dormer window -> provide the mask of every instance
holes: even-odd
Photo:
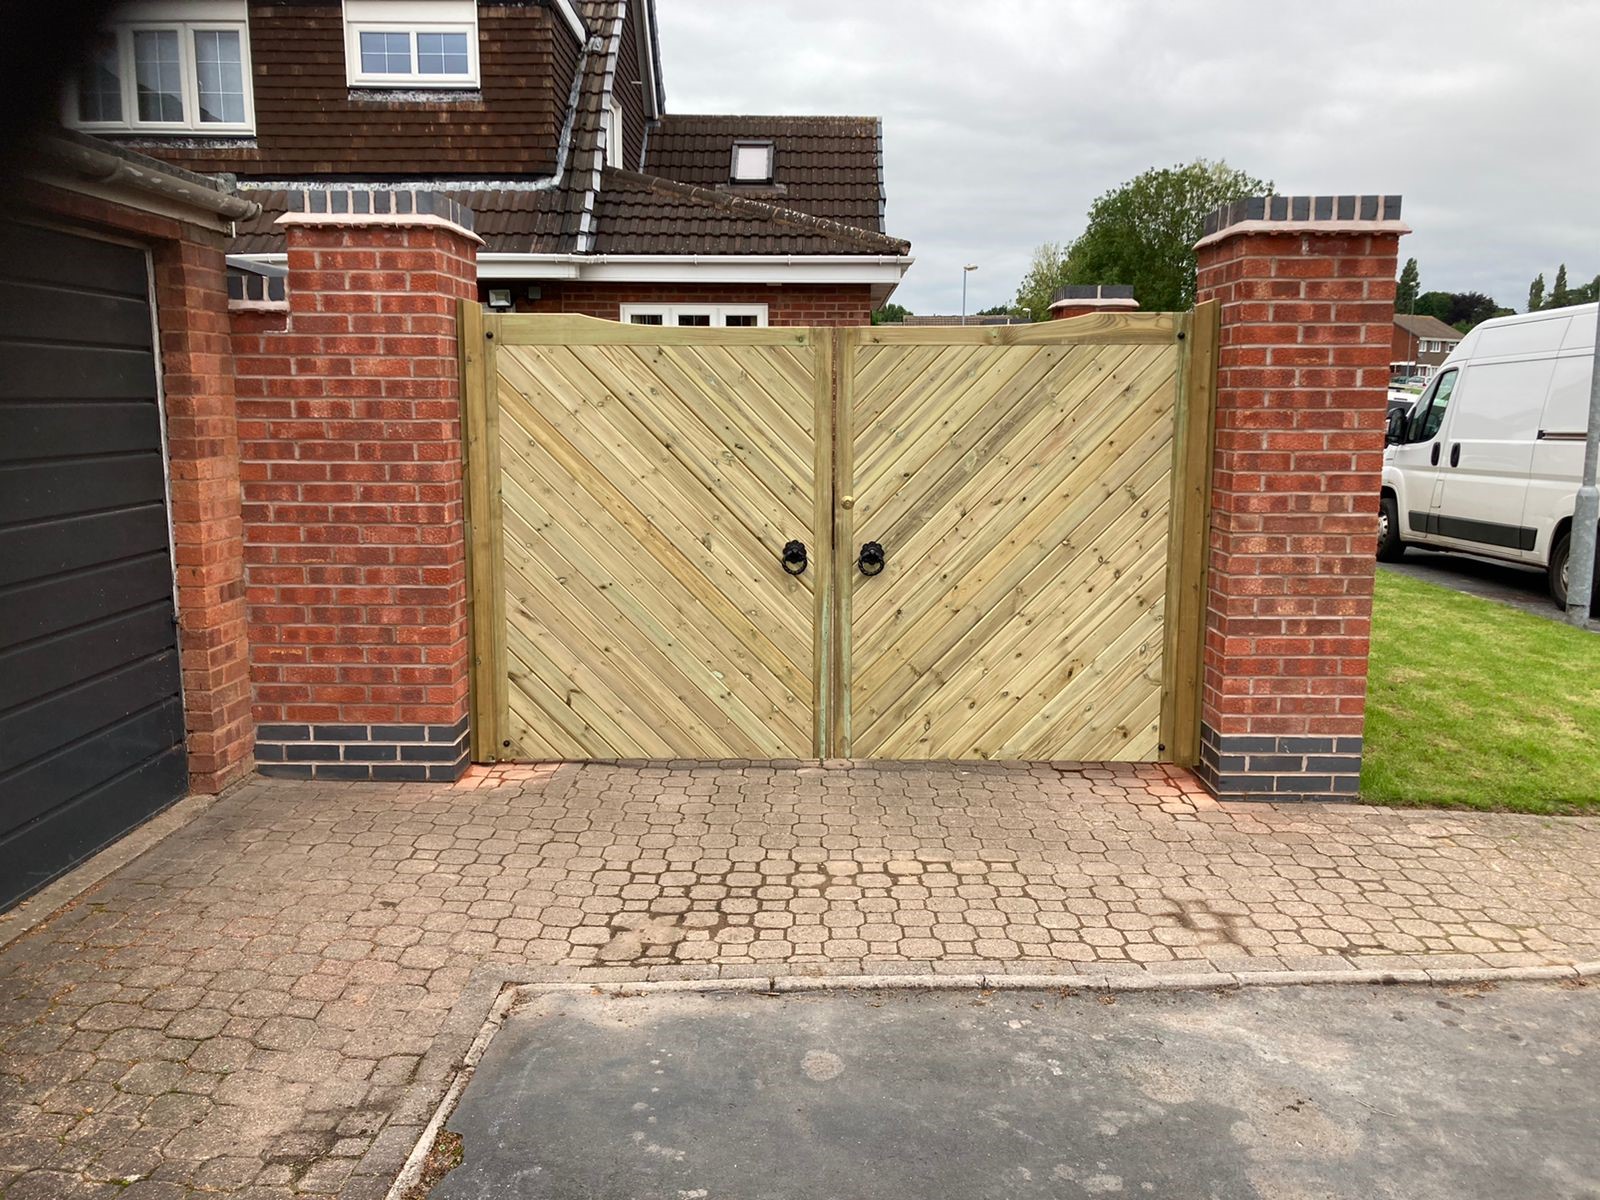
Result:
[[[626,165],[623,161],[624,135],[623,130],[623,111],[620,103],[614,99],[610,102],[606,115],[605,130],[606,139],[605,152],[605,162],[607,166],[622,167]]]
[[[347,79],[351,87],[473,88],[479,84],[477,12],[476,0],[344,0],[344,14]]]
[[[118,10],[118,22],[101,33],[91,44],[85,65],[68,88],[65,123],[83,129],[108,132],[240,134],[254,130],[245,0],[207,0],[203,3],[136,3]]]
[[[732,183],[757,184],[772,183],[774,176],[774,144],[770,141],[737,141],[733,146],[731,170]]]

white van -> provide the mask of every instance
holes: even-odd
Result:
[[[1383,474],[1378,559],[1398,560],[1407,545],[1472,553],[1546,568],[1556,604],[1566,607],[1569,532],[1583,463],[1598,305],[1590,304],[1485,321],[1465,336],[1408,412],[1391,412]]]

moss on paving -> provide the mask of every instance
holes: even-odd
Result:
[[[1363,799],[1377,804],[1428,805],[1536,813],[1600,812],[1600,636],[1489,601],[1382,570],[1377,577],[1362,781]]]

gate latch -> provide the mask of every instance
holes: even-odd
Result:
[[[872,576],[882,572],[886,563],[886,552],[880,543],[874,541],[864,543],[861,547],[857,563],[858,568],[863,575]]]
[[[797,576],[806,570],[808,563],[808,554],[806,544],[799,540],[791,540],[784,546],[782,554],[782,562],[783,568],[787,573]]]

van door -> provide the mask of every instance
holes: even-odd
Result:
[[[1590,387],[1593,365],[1592,349],[1586,346],[1576,353],[1565,352],[1556,362],[1547,399],[1534,439],[1529,485],[1522,524],[1533,532],[1534,546],[1528,557],[1542,565],[1548,564],[1555,527],[1573,514],[1577,489],[1580,483],[1586,441]]]
[[[1466,367],[1457,386],[1442,444],[1437,506],[1430,518],[1430,532],[1442,542],[1477,553],[1506,558],[1524,559],[1534,546],[1534,530],[1523,523],[1534,442],[1554,366],[1553,357],[1514,361],[1474,362]]]
[[[1435,504],[1434,494],[1439,477],[1442,448],[1440,434],[1460,372],[1452,367],[1436,376],[1411,411],[1400,443],[1393,447],[1389,465],[1394,469],[1398,508],[1403,540],[1410,542],[1431,543],[1429,516]]]

